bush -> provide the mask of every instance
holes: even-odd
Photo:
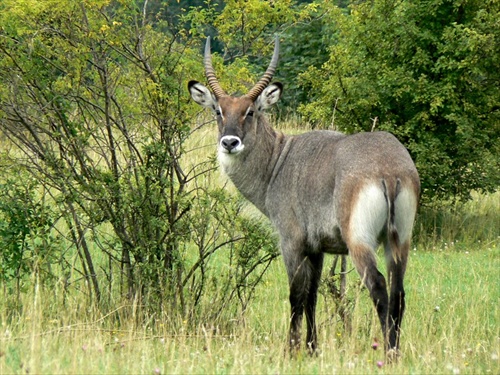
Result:
[[[257,282],[264,266],[273,259],[266,247],[260,249],[262,234],[248,232],[251,225],[238,219],[230,228],[224,222],[236,217],[239,207],[222,192],[199,181],[209,180],[214,167],[213,160],[200,162],[191,167],[184,164],[186,142],[195,130],[190,129],[196,114],[187,99],[186,81],[202,72],[202,61],[193,40],[169,33],[167,25],[148,13],[147,2],[140,5],[134,1],[78,4],[61,0],[44,4],[29,0],[21,3],[6,1],[0,7],[1,32],[0,45],[0,129],[13,149],[9,163],[29,173],[32,182],[24,192],[22,185],[5,185],[4,190],[10,197],[2,205],[11,222],[3,229],[9,250],[3,256],[5,278],[20,278],[35,267],[49,268],[51,263],[47,256],[40,256],[32,267],[26,260],[28,239],[35,244],[42,238],[46,243],[51,236],[67,243],[68,250],[57,249],[58,261],[72,268],[66,284],[85,292],[89,303],[105,310],[125,302],[144,315],[165,314],[169,319],[200,314],[200,301],[207,293],[215,292],[208,279],[227,292],[209,301],[207,311],[222,310],[238,298],[243,309],[252,293],[254,271]],[[226,276],[206,273],[217,252],[229,251],[230,272]],[[53,198],[48,206],[21,206],[22,200],[46,190]],[[50,217],[61,217],[59,233],[46,223]],[[27,215],[21,210],[32,209]]]

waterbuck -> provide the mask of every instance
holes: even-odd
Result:
[[[285,135],[271,128],[263,112],[279,100],[283,87],[281,83],[270,83],[277,66],[280,41],[276,39],[274,53],[268,68],[262,78],[247,94],[240,97],[230,96],[221,88],[212,66],[209,37],[205,47],[204,64],[210,90],[197,81],[189,81],[188,88],[195,102],[214,111],[217,119],[219,133],[218,150],[219,161],[225,172],[242,194],[270,219],[279,234],[281,250],[288,275],[291,311],[289,340],[292,352],[300,346],[302,317],[305,310],[307,325],[307,348],[313,353],[317,347],[315,313],[317,294],[323,263],[324,253],[349,254],[375,305],[384,335],[386,353],[392,357],[398,353],[400,328],[405,306],[403,282],[407,261],[413,224],[417,208],[420,186],[418,173],[408,151],[394,136],[386,132],[363,133],[348,135],[333,131],[314,131],[292,136]],[[389,285],[388,292],[385,278],[378,270],[374,251],[380,243],[384,243]]]

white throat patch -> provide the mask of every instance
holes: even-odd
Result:
[[[218,149],[218,157],[219,163],[227,174],[230,174],[232,169],[234,168],[234,164],[238,161],[237,160],[240,156],[240,152],[238,152],[228,153],[223,147],[219,146]],[[242,145],[240,151],[243,150],[244,146],[245,145]]]

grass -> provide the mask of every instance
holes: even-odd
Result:
[[[132,317],[118,329],[114,328],[110,318],[91,311],[82,311],[77,300],[69,301],[66,307],[51,304],[52,291],[33,290],[25,295],[25,311],[12,317],[2,308],[0,335],[0,373],[33,373],[42,374],[65,373],[138,373],[148,374],[199,373],[378,373],[382,374],[423,373],[498,374],[500,370],[499,358],[500,352],[500,289],[498,280],[500,265],[500,249],[496,243],[488,246],[479,245],[466,251],[452,247],[442,251],[425,251],[418,248],[411,253],[406,285],[408,305],[403,327],[402,346],[403,357],[398,364],[377,367],[377,362],[384,360],[382,351],[370,348],[374,338],[380,335],[376,316],[366,291],[358,287],[357,276],[353,273],[349,274],[349,297],[356,302],[352,314],[352,332],[346,332],[342,323],[334,317],[330,296],[323,294],[319,302],[319,328],[320,354],[316,357],[301,355],[294,359],[286,355],[286,336],[289,311],[284,267],[279,261],[273,264],[243,320],[228,334],[218,334],[214,327],[198,327],[194,330],[186,328],[173,332],[158,320],[137,327]]]
[[[35,278],[22,296],[22,309],[13,309],[7,289],[0,290],[0,374],[78,374],[83,373],[174,374],[199,373],[222,374],[250,373],[349,374],[430,374],[500,374],[500,368],[500,192],[489,196],[475,195],[471,203],[450,205],[445,211],[425,207],[420,211],[406,278],[407,308],[403,326],[401,349],[403,357],[397,364],[376,364],[385,359],[382,350],[372,350],[372,342],[381,335],[378,320],[366,290],[359,286],[359,277],[352,271],[348,276],[348,299],[352,302],[350,312],[351,330],[347,329],[335,313],[335,302],[324,289],[320,295],[318,307],[319,353],[312,358],[301,352],[295,359],[288,356],[286,341],[289,317],[288,290],[284,266],[280,260],[273,263],[258,288],[256,296],[243,316],[235,316],[228,329],[222,331],[208,322],[195,327],[186,321],[172,328],[166,319],[152,317],[150,321],[138,323],[129,306],[119,305],[111,312],[104,314],[87,308],[86,303],[78,293],[63,301],[58,287],[48,290],[41,288]],[[212,154],[215,136],[208,127],[201,130],[187,161],[195,165]],[[115,316],[121,317],[119,327]]]

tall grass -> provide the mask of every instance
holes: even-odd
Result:
[[[472,192],[473,199],[467,202],[456,202],[443,206],[420,207],[414,235],[414,242],[430,250],[440,250],[452,247],[466,251],[478,244],[486,242],[490,244],[498,243],[500,236],[500,191],[492,194],[486,195]]]
[[[12,315],[2,305],[0,336],[0,373],[287,373],[459,373],[464,374],[499,373],[500,331],[498,271],[500,267],[500,249],[496,246],[477,246],[468,253],[448,249],[441,252],[424,251],[418,248],[411,253],[406,285],[408,305],[402,333],[402,357],[398,364],[377,366],[377,362],[385,360],[382,351],[370,348],[376,337],[380,337],[378,321],[366,290],[358,287],[356,274],[349,274],[349,297],[355,301],[351,331],[346,331],[342,323],[333,313],[331,297],[325,294],[319,300],[319,329],[320,353],[314,358],[301,353],[295,360],[287,355],[286,338],[289,311],[284,266],[278,262],[273,264],[244,318],[234,317],[238,322],[231,331],[222,333],[208,322],[192,329],[187,322],[175,331],[161,321],[154,319],[138,327],[132,317],[122,320],[118,327],[112,313],[102,317],[97,311],[83,310],[77,299],[67,302],[66,306],[53,303],[53,292],[34,288],[23,296],[25,309],[20,314]],[[1,295],[4,302],[9,296]],[[115,314],[121,313],[118,305]]]
[[[121,304],[105,313],[89,308],[84,296],[77,293],[69,296],[56,287],[47,291],[34,276],[21,297],[21,304],[10,305],[11,296],[5,287],[0,290],[0,374],[109,373],[173,374],[198,373],[328,373],[357,374],[362,373],[399,374],[403,373],[500,374],[500,270],[500,193],[486,196],[476,194],[471,202],[451,205],[445,208],[424,208],[420,210],[406,278],[407,308],[403,326],[400,362],[391,365],[384,363],[383,350],[372,350],[372,345],[381,334],[375,311],[366,290],[360,286],[359,277],[352,271],[348,275],[349,326],[336,313],[336,303],[324,287],[321,291],[318,308],[319,354],[310,358],[303,352],[293,359],[288,355],[286,339],[289,319],[288,287],[285,269],[281,261],[273,263],[257,289],[255,298],[243,315],[235,316],[222,328],[209,321],[194,325],[187,321],[170,324],[168,317],[152,316],[149,321],[137,323],[132,309]],[[216,137],[213,128],[205,127],[194,138],[185,162],[194,165],[215,154],[214,145]],[[225,184],[225,177],[215,178],[213,184]],[[383,255],[379,253],[382,270]]]

